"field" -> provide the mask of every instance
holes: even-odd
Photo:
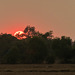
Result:
[[[13,65],[1,64],[0,67],[0,75],[75,75],[75,64],[50,64],[52,65],[44,64],[37,64],[39,65],[33,64],[17,64]]]

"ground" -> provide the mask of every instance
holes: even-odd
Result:
[[[37,64],[39,65],[35,64],[17,64],[13,65],[1,64],[0,67],[0,75],[75,75],[75,64],[54,64],[50,65],[46,64]]]

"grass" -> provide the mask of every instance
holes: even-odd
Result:
[[[39,65],[35,64],[17,64],[11,65],[5,64],[1,64],[0,67],[0,75],[47,75],[45,74],[50,75],[75,75],[75,64],[50,64],[52,65],[44,64],[37,64]]]

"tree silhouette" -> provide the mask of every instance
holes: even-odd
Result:
[[[36,35],[35,27],[32,27],[28,26],[24,29],[24,33],[25,33],[27,38],[30,38]]]
[[[38,37],[34,37],[32,38],[31,38],[28,45],[27,54],[28,56],[26,57],[29,57],[29,63],[43,63],[43,62],[47,55],[48,51],[46,46],[43,40],[41,40],[43,39]]]
[[[75,61],[75,41],[74,43],[70,37],[62,36],[61,38],[57,37],[59,38],[53,38],[53,32],[51,31],[47,32],[44,34],[40,33],[40,32],[35,30],[35,27],[33,27],[27,26],[24,31],[24,34],[20,35],[21,36],[17,35],[16,36],[20,38],[22,37],[23,38],[24,36],[28,38],[20,39],[19,39],[9,34],[4,33],[6,34],[1,33],[0,36],[0,63],[9,64],[39,64],[44,63],[48,64],[57,63],[63,63],[61,64],[65,63],[68,64],[66,63],[70,64],[73,63],[74,65]]]
[[[47,32],[44,34],[42,36],[47,39],[52,39],[53,35],[53,31],[48,31],[50,32]]]

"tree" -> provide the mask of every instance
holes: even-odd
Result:
[[[60,40],[59,38],[53,40],[53,44],[52,47],[56,56],[56,57],[60,59],[60,63],[70,63],[69,59],[70,60],[71,59],[71,55],[72,45],[72,39],[71,41],[70,37],[68,37],[62,36]]]
[[[55,56],[50,54],[50,56],[49,54],[46,58],[46,62],[47,64],[51,64],[55,63]]]
[[[74,64],[75,64],[75,41],[73,42],[72,43],[72,49],[71,56],[72,54],[71,59],[71,63]]]
[[[16,41],[17,39],[11,35],[9,34],[0,34],[0,62],[1,64],[1,60],[2,60],[4,55],[8,52],[8,50],[11,46],[12,42]]]
[[[28,62],[26,63],[43,63],[43,62],[46,57],[48,52],[47,53],[47,48],[43,40],[41,40],[43,39],[38,37],[34,37],[32,38],[31,38],[28,45],[27,54],[27,58]]]
[[[11,47],[9,51],[8,51],[4,57],[3,63],[14,64],[16,64],[18,62],[19,58],[19,51],[18,47],[14,46],[15,47]]]
[[[40,33],[38,30],[38,33],[35,29],[35,27],[33,27],[27,26],[24,31],[24,34],[20,35],[21,36],[15,35],[19,37],[19,38],[24,37],[28,37],[25,39],[20,39],[20,40],[13,36],[9,34],[4,33],[6,34],[1,33],[0,36],[0,63],[11,64],[37,64],[46,63],[51,64],[55,62],[56,64],[56,62],[59,63],[66,63],[70,64],[71,63],[75,63],[75,42],[72,42],[72,39],[69,37],[63,36],[60,38],[53,38],[53,32],[51,31],[47,32],[44,34]]]
[[[25,33],[27,38],[30,38],[36,35],[35,27],[32,27],[28,26],[24,29],[24,33]]]
[[[25,55],[26,48],[26,45],[25,40],[16,40],[18,41],[14,41],[11,46],[8,50],[7,52],[3,57],[2,63],[16,64],[19,63],[19,64],[23,64],[25,61],[26,55],[25,57],[26,53]]]
[[[44,36],[42,37],[48,39],[52,39],[53,35],[53,31],[48,31],[50,32],[47,32],[41,36]]]

